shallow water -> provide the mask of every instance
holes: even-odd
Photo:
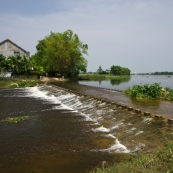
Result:
[[[6,89],[0,90],[0,172],[10,173],[14,172],[32,172],[36,173],[41,172],[77,173],[78,172],[83,173],[99,165],[104,159],[108,162],[120,162],[123,158],[122,153],[128,153],[133,154],[141,151],[148,152],[172,139],[173,131],[172,126],[164,123],[159,123],[153,122],[151,118],[143,117],[112,106],[92,98],[82,96],[78,96],[72,93],[68,90],[54,85],[47,85],[43,84],[32,88],[18,89]],[[9,117],[17,117],[19,116],[29,116],[29,119],[18,123],[9,123],[2,121]]]
[[[130,78],[122,79],[110,79],[98,81],[88,81],[86,80],[80,81],[77,83],[82,84],[92,86],[102,87],[107,88],[121,90],[126,90],[129,86],[130,88],[133,87],[135,85],[140,85],[149,84],[158,83],[164,88],[168,87],[172,89],[173,89],[173,75],[138,75],[132,75],[128,77]]]

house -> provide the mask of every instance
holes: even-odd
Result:
[[[23,57],[24,55],[28,60],[30,56],[30,53],[19,46],[10,40],[8,39],[5,40],[1,42],[0,43],[0,55],[1,53],[4,57],[8,58],[6,57],[15,56],[19,56]]]

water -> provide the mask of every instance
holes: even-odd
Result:
[[[162,122],[158,123],[153,121],[148,117],[143,117],[115,107],[97,100],[93,98],[75,95],[69,90],[53,85],[47,85],[43,84],[32,88],[18,89],[6,89],[0,90],[0,172],[11,173],[25,172],[28,173],[32,172],[37,173],[43,172],[60,173],[83,173],[99,165],[104,159],[109,163],[122,161],[124,156],[123,153],[136,154],[141,151],[145,152],[149,152],[157,147],[166,143],[172,139],[173,131],[173,126]],[[29,119],[18,123],[9,123],[5,122],[7,117],[19,117],[21,116],[29,116]]]
[[[134,85],[143,85],[147,83],[147,84],[160,83],[160,85],[164,88],[168,87],[172,89],[173,89],[173,76],[159,75],[132,75],[128,78],[130,79],[121,79],[117,80],[113,79],[112,80],[94,81],[79,81],[79,84],[81,84],[93,86],[102,87],[111,89],[124,90],[128,88],[128,87],[132,87]]]

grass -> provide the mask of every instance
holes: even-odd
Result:
[[[162,147],[163,148],[158,149],[152,153],[148,154],[142,154],[138,156],[131,156],[131,159],[126,160],[121,162],[106,166],[98,167],[91,171],[89,172],[92,173],[173,173],[173,141],[167,145]]]
[[[1,122],[13,123],[17,123],[21,121],[29,119],[29,116],[20,116],[22,117],[17,117],[9,118],[11,117],[1,120]]]
[[[84,79],[83,80],[89,79],[87,80],[92,80],[96,81],[100,80],[113,79],[118,79],[116,80],[130,78],[130,76],[125,76],[121,75],[123,76],[119,75],[121,76],[117,76],[110,74],[79,74],[78,77],[79,81],[80,80]]]
[[[28,87],[32,87],[40,83],[43,83],[38,79],[28,79],[12,78],[6,78],[0,77],[0,88],[21,88]]]

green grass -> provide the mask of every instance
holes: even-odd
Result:
[[[162,147],[163,148],[158,149],[152,153],[148,154],[143,154],[136,156],[131,156],[131,159],[126,160],[119,163],[115,163],[111,165],[103,166],[98,167],[91,171],[89,172],[92,173],[173,173],[173,142],[171,142],[167,145]]]
[[[0,77],[0,88],[21,88],[28,87],[32,87],[40,83],[43,83],[38,79],[28,79],[12,78],[6,78]]]
[[[97,81],[99,80],[114,79],[118,79],[116,80],[130,78],[130,76],[122,76],[124,75],[120,76],[116,76],[111,74],[79,74],[78,77],[78,79],[85,79]]]

